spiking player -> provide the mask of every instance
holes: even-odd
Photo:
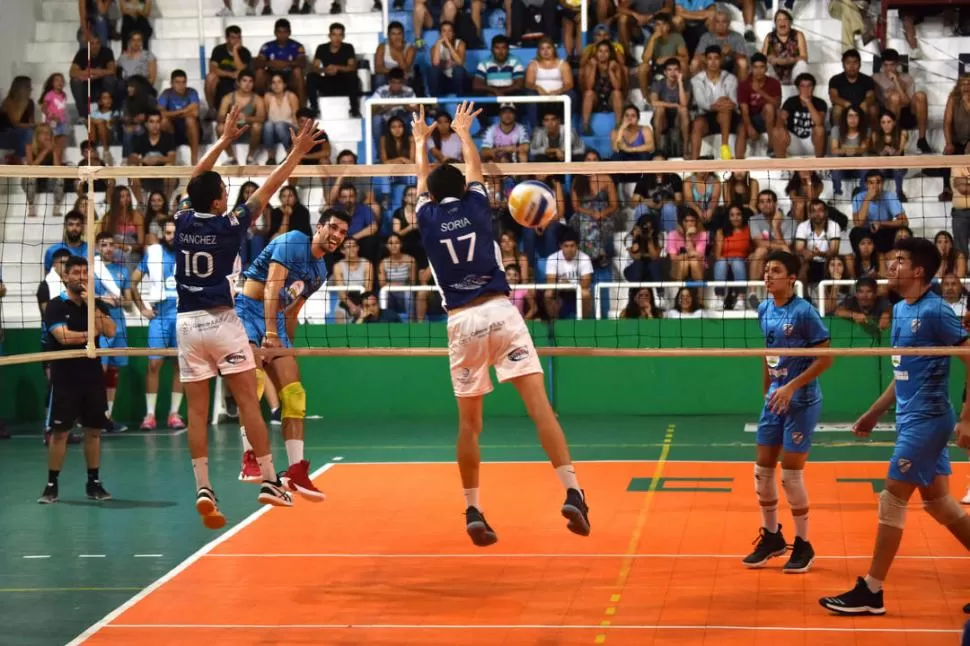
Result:
[[[492,390],[489,368],[494,365],[499,382],[511,382],[517,389],[538,431],[539,439],[567,493],[561,509],[569,530],[584,536],[590,533],[587,504],[571,462],[568,445],[546,394],[543,373],[532,339],[519,311],[509,299],[510,290],[501,261],[501,252],[493,236],[489,201],[484,184],[479,153],[471,137],[470,126],[481,110],[474,111],[474,104],[461,103],[450,125],[461,141],[466,174],[446,163],[429,172],[426,141],[433,129],[426,123],[423,105],[413,117],[412,128],[416,149],[419,232],[447,311],[450,369],[459,412],[458,461],[466,504],[466,531],[477,546],[487,546],[496,542],[498,537],[483,515],[479,499],[480,452],[478,438],[483,426],[483,397]]]
[[[256,362],[243,327],[233,308],[232,286],[230,280],[239,250],[253,215],[261,213],[267,202],[302,159],[303,154],[317,144],[310,124],[295,136],[290,154],[244,204],[229,212],[227,188],[219,174],[211,170],[220,156],[248,127],[237,127],[240,113],[235,105],[226,119],[224,134],[197,165],[187,188],[188,197],[175,217],[176,278],[178,294],[177,336],[180,375],[188,397],[189,418],[188,431],[190,449],[197,487],[196,508],[207,528],[218,529],[225,524],[209,480],[207,462],[207,425],[209,402],[209,380],[219,374],[223,376],[238,406],[240,417],[249,430],[249,439],[254,447],[262,479],[258,500],[264,504],[291,507],[292,499],[284,489],[274,469],[266,425],[261,414],[257,392]]]
[[[901,542],[909,499],[919,489],[925,511],[954,535],[966,548],[970,550],[970,519],[949,492],[950,463],[947,444],[956,427],[959,446],[970,447],[970,407],[964,406],[958,421],[948,399],[950,356],[921,356],[897,355],[892,357],[895,377],[886,390],[855,423],[852,433],[864,437],[869,435],[879,418],[895,401],[897,437],[884,488],[879,497],[877,533],[868,575],[858,578],[854,589],[837,596],[820,598],[820,604],[828,610],[843,615],[884,614],[883,585]],[[894,306],[891,331],[893,348],[969,346],[970,342],[960,320],[943,298],[931,290],[931,283],[941,264],[940,253],[931,241],[921,238],[897,239],[888,272],[889,286],[903,299]],[[970,356],[963,354],[959,357],[970,373]]]
[[[742,561],[747,568],[761,568],[770,558],[786,554],[787,545],[778,522],[778,495],[775,472],[780,457],[782,466],[782,484],[794,521],[796,536],[791,555],[783,568],[784,573],[803,573],[809,571],[816,555],[808,539],[808,496],[803,477],[814,431],[821,415],[822,395],[817,378],[834,363],[831,357],[767,356],[763,371],[763,387],[766,401],[759,421],[757,436],[757,457],[754,469],[755,484],[763,522],[756,548]],[[773,251],[766,256],[764,278],[769,297],[760,304],[758,311],[759,323],[769,349],[824,347],[830,346],[830,335],[811,303],[795,295],[794,287],[799,271],[799,260],[786,251]]]

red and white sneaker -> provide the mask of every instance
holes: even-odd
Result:
[[[309,461],[303,460],[289,466],[287,471],[281,475],[281,479],[285,487],[300,494],[304,498],[312,502],[321,502],[325,500],[325,495],[314,486],[309,476]]]
[[[241,470],[238,477],[239,480],[245,482],[258,483],[262,481],[262,477],[261,470],[256,458],[254,451],[250,450],[244,452],[242,457]]]
[[[144,418],[140,425],[140,430],[155,430],[157,427],[156,419],[154,414],[147,414]]]
[[[167,423],[168,428],[174,430],[181,430],[186,428],[186,424],[178,413],[171,413],[168,418]]]

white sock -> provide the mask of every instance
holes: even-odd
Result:
[[[877,593],[881,591],[883,586],[883,582],[874,578],[867,574],[864,578],[866,584],[870,591],[874,593]]]
[[[793,516],[794,525],[795,525],[796,536],[806,541],[808,540],[808,513],[798,516]]]
[[[289,464],[292,465],[301,462],[304,458],[304,440],[287,439],[285,442],[285,446]]]
[[[240,427],[240,430],[243,447],[245,452],[253,451],[253,447],[249,441],[246,432],[245,427]]]
[[[149,415],[154,416],[155,414],[157,398],[157,393],[145,393],[146,409],[146,414]]]
[[[178,413],[183,396],[183,393],[179,392],[173,392],[171,395],[170,409],[169,413],[170,415]]]
[[[481,510],[479,499],[479,487],[468,489],[463,489],[466,507],[474,507],[477,509]]]
[[[109,400],[107,404],[107,418],[111,418],[113,410],[114,402],[113,400]]]
[[[264,481],[276,482],[277,476],[273,463],[272,453],[267,455],[255,458],[260,467],[262,477]]]
[[[192,459],[192,465],[197,487],[197,489],[206,488],[211,489],[208,472],[208,458],[206,457]]]
[[[572,463],[567,465],[563,465],[555,468],[556,473],[565,489],[575,489],[580,492],[580,486]]]

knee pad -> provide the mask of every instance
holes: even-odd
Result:
[[[885,489],[879,495],[878,515],[879,523],[888,526],[900,529],[904,529],[907,510],[907,501],[902,499]]]
[[[261,401],[265,390],[265,382],[266,376],[264,371],[260,368],[256,368],[255,371],[256,383],[256,387],[257,401]]]
[[[119,371],[117,367],[113,366],[109,366],[105,372],[105,387],[108,389],[116,389],[118,383]]]
[[[961,520],[967,514],[951,495],[946,495],[929,501],[924,501],[923,505],[925,511],[944,527],[948,527]]]
[[[792,510],[798,510],[807,509],[809,505],[807,493],[804,483],[804,475],[803,470],[787,469],[782,469],[782,486],[785,492],[789,505]]]
[[[764,501],[768,501],[777,500],[778,496],[775,474],[776,469],[773,467],[765,467],[755,464],[754,469],[755,487],[759,500]]]
[[[279,395],[281,406],[281,419],[304,419],[306,414],[306,393],[304,388],[300,382],[295,382],[286,386],[280,390]]]

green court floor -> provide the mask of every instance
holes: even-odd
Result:
[[[193,508],[194,486],[184,433],[106,435],[103,444],[102,479],[115,500],[100,505],[84,497],[85,473],[81,446],[71,446],[60,482],[61,502],[50,507],[36,504],[46,479],[46,451],[38,434],[22,434],[0,444],[0,468],[4,474],[0,510],[0,645],[30,646],[64,644],[217,536],[202,526]],[[655,460],[663,453],[668,461],[750,461],[754,452],[754,435],[743,427],[757,418],[701,417],[573,417],[562,420],[576,460]],[[308,420],[306,454],[316,468],[330,461],[453,461],[454,421],[448,420],[387,422],[333,422]],[[235,425],[224,424],[211,431],[210,474],[230,527],[257,509],[254,486],[237,483],[241,442]],[[488,418],[482,440],[484,460],[544,460],[530,422],[523,418]],[[844,431],[817,433],[812,458],[824,461],[887,460],[893,436],[890,432],[875,433],[873,441],[858,441]],[[278,427],[271,427],[278,465],[285,460]]]

